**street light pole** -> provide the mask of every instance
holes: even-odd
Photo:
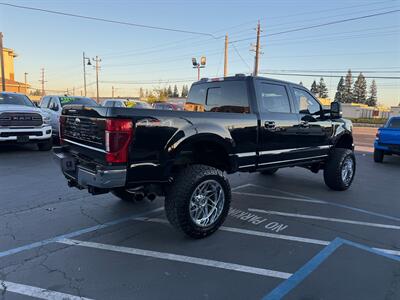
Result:
[[[0,50],[1,68],[2,86],[2,91],[6,91],[5,76],[4,63],[3,46],[3,34],[4,33],[0,32]]]
[[[90,60],[90,58],[85,56],[85,52],[83,52],[83,71],[84,87],[84,94],[85,98],[87,95],[87,91],[86,76],[86,60],[88,60],[88,65],[91,65]]]
[[[200,60],[200,62],[198,62],[196,58],[192,58],[192,62],[193,68],[197,68],[197,76],[199,81],[200,79],[200,68],[204,68],[206,64],[206,57],[202,56]]]

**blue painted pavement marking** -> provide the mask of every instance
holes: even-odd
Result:
[[[136,214],[128,217],[122,218],[102,224],[93,226],[69,233],[51,238],[22,246],[7,250],[0,253],[0,258],[4,257],[24,251],[29,250],[47,245],[58,241],[62,239],[71,238],[87,233],[102,229],[122,223],[133,219],[139,217],[143,217],[159,211],[164,209],[161,207],[141,214]]]
[[[281,299],[285,296],[298,285],[308,276],[314,271],[318,268],[318,266],[337,250],[340,246],[344,245],[348,245],[354,247],[400,262],[400,257],[382,252],[382,251],[374,249],[368,246],[367,246],[340,238],[336,238],[320,252],[310,260],[290,277],[279,285],[261,300],[277,300]]]
[[[315,256],[310,260],[290,277],[278,286],[262,299],[265,300],[275,300],[280,299],[288,293],[294,288],[309,275],[325,260],[342,244],[342,239],[337,238],[334,240]]]

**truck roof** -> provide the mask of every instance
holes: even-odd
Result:
[[[249,78],[260,79],[267,79],[268,81],[272,81],[277,83],[281,83],[290,84],[295,86],[304,88],[305,87],[299,84],[287,81],[260,76],[247,75],[243,74],[237,74],[234,76],[221,77],[211,78],[203,78],[198,81],[197,81],[192,84],[198,84],[214,82],[222,81],[239,80],[245,80]]]

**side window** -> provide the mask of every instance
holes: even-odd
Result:
[[[206,106],[206,111],[213,112],[242,113],[250,113],[247,91],[247,86],[245,81],[227,81],[219,84],[215,86],[211,86],[207,89]]]
[[[225,81],[221,82],[217,82],[200,84],[193,85],[189,93],[188,99],[185,105],[185,110],[193,111],[210,112],[241,113],[249,113],[250,111],[247,92],[247,86],[245,81]]]
[[[185,104],[185,110],[190,111],[197,111],[204,112],[205,110],[205,103],[207,91],[207,85],[203,84],[196,84],[191,86],[191,88],[188,95],[188,98]]]
[[[47,108],[49,103],[50,97],[46,96],[44,97],[43,98],[41,102],[40,105],[41,108]]]
[[[265,83],[261,83],[259,86],[259,106],[261,112],[282,113],[291,113],[290,103],[287,91],[284,85]]]
[[[295,96],[296,100],[298,104],[299,113],[302,114],[314,115],[321,111],[321,106],[318,101],[315,100],[311,95],[311,94],[304,90],[296,88],[294,88]]]
[[[48,108],[52,110],[57,111],[59,110],[59,106],[57,97],[51,97],[50,100]]]

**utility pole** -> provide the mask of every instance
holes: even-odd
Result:
[[[96,81],[97,97],[97,103],[99,103],[99,82],[98,78],[99,72],[99,68],[100,68],[99,64],[101,61],[101,60],[97,55],[95,59],[94,57],[93,60],[94,60],[96,64],[95,63],[96,75]]]
[[[4,62],[3,45],[3,34],[4,33],[0,32],[0,53],[1,65],[1,69],[2,87],[2,91],[6,91],[5,77]]]
[[[114,98],[114,86],[112,86],[112,98]]]
[[[41,68],[41,80],[38,81],[41,83],[41,90],[42,88],[41,95],[44,96],[45,94],[44,83],[48,81],[45,81],[45,69],[43,68]]]
[[[258,75],[259,62],[260,48],[260,31],[261,33],[260,25],[260,21],[258,21],[257,28],[257,37],[255,49],[255,59],[253,75],[256,76]]]
[[[26,72],[24,72],[24,78],[25,90],[26,94],[28,94],[27,79],[27,77],[28,73]]]
[[[224,77],[227,77],[228,75],[228,34],[226,34],[225,37],[225,43],[224,60]]]

